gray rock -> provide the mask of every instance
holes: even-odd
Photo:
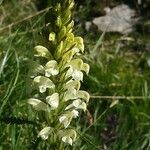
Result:
[[[139,18],[136,18],[135,15],[135,10],[132,9],[127,6],[128,5],[123,4],[121,5],[119,5],[112,9],[108,8],[105,8],[106,12],[106,15],[101,17],[94,18],[93,20],[93,24],[94,24],[99,28],[97,29],[101,31],[112,32],[118,32],[122,34],[127,34],[133,31],[134,30],[134,26],[137,22]],[[86,25],[88,26],[87,28],[89,29],[89,23]]]

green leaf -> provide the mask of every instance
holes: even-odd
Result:
[[[60,16],[58,16],[56,20],[56,25],[59,27],[63,26],[62,25],[62,21]]]
[[[69,51],[63,55],[62,60],[68,63],[69,62],[70,62],[75,53],[76,52],[69,50],[71,51]]]
[[[67,8],[72,9],[74,6],[74,1],[73,0],[69,0],[69,7]]]
[[[72,20],[67,26],[67,32],[72,32],[72,29],[74,25],[74,21]]]
[[[119,100],[113,100],[110,106],[110,108],[111,108],[118,104],[119,102]]]
[[[63,41],[61,41],[57,48],[56,53],[57,58],[60,58],[63,50]]]
[[[69,9],[65,10],[66,11],[62,14],[61,18],[62,16],[62,24],[65,25],[70,21],[71,17],[71,13],[70,9]]]
[[[61,41],[66,35],[66,31],[67,33],[66,29],[66,28],[67,27],[63,26],[58,34],[58,41]]]
[[[146,55],[145,53],[145,58],[147,62],[149,68],[150,66],[150,54],[148,52]]]

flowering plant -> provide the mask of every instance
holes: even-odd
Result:
[[[28,99],[28,103],[32,105],[37,111],[44,111],[46,116],[43,125],[43,129],[39,132],[38,137],[40,137],[44,140],[48,139],[52,135],[56,137],[65,143],[72,145],[76,139],[77,135],[75,130],[70,125],[72,120],[79,117],[79,111],[81,110],[86,111],[89,99],[89,95],[86,91],[80,90],[80,82],[83,81],[83,73],[88,74],[89,70],[89,65],[83,62],[83,61],[79,56],[84,52],[84,48],[83,39],[80,37],[75,37],[72,31],[74,23],[71,17],[71,9],[73,8],[74,4],[73,0],[56,0],[59,2],[52,2],[52,13],[54,21],[49,23],[50,28],[49,41],[49,48],[39,45],[35,47],[35,56],[36,60],[32,64],[32,68],[30,72],[30,77],[34,80],[32,85],[35,90],[35,94],[32,98]]]

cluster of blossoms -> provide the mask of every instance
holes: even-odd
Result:
[[[49,49],[40,45],[35,47],[35,53],[36,61],[32,62],[32,67],[30,75],[33,80],[33,86],[36,92],[33,98],[28,99],[28,103],[32,105],[37,111],[42,111],[46,112],[48,120],[43,125],[43,129],[39,132],[38,136],[45,140],[48,139],[50,134],[54,134],[64,142],[72,145],[73,141],[75,141],[77,135],[75,130],[70,127],[71,121],[79,116],[79,111],[81,110],[86,111],[89,99],[89,95],[86,91],[80,90],[80,83],[83,79],[83,75],[84,73],[88,74],[89,70],[89,65],[83,62],[83,60],[79,58],[84,51],[84,46],[82,37],[75,37],[72,32],[73,22],[71,19],[71,10],[74,4],[73,0],[65,0],[54,5],[52,11],[54,12],[56,20],[53,25],[57,27],[56,29],[51,28],[51,31],[49,35],[49,41],[50,45],[51,45]]]

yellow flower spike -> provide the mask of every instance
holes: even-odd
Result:
[[[50,32],[49,37],[49,44],[50,49],[47,49],[46,47],[39,45],[35,47],[35,56],[39,59],[37,64],[34,64],[31,72],[33,72],[32,79],[33,77],[33,88],[35,88],[35,94],[38,94],[38,99],[34,98],[29,99],[28,103],[33,106],[36,110],[40,110],[45,111],[44,114],[45,115],[42,119],[39,114],[39,120],[42,120],[47,127],[45,127],[39,132],[38,137],[40,137],[44,140],[48,139],[50,134],[53,138],[49,138],[49,144],[55,144],[57,145],[56,149],[60,149],[59,144],[56,144],[57,141],[52,139],[58,139],[58,135],[59,137],[65,144],[73,145],[73,143],[76,139],[76,132],[72,129],[70,129],[71,120],[79,116],[79,110],[86,111],[88,102],[90,97],[86,91],[79,90],[81,85],[80,81],[84,81],[83,80],[84,71],[87,75],[90,69],[89,65],[83,62],[84,61],[78,57],[84,52],[84,45],[82,37],[75,37],[73,31],[74,22],[71,16],[71,10],[74,5],[74,0],[53,0],[51,3],[52,8],[50,10],[50,21],[47,27]],[[43,57],[47,59],[39,58],[39,57]]]

